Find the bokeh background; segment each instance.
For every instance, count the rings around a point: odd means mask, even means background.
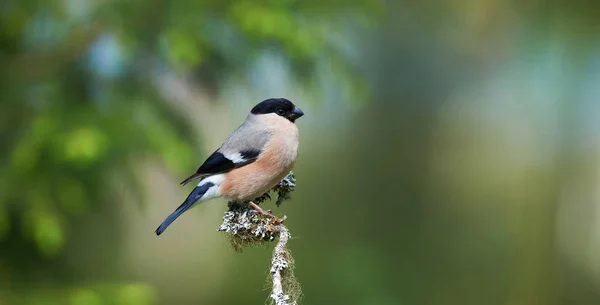
[[[297,123],[301,133],[301,154],[295,170],[299,183],[292,200],[273,210],[288,217],[287,224],[295,238],[289,244],[297,263],[296,273],[305,293],[302,304],[411,305],[547,305],[600,304],[600,1],[479,0],[431,1],[312,0],[166,1],[116,0],[5,0],[0,3],[0,304],[137,305],[168,304],[264,304],[271,246],[234,253],[224,234],[216,231],[226,207],[224,200],[210,201],[185,214],[159,239],[152,231],[180,203],[190,190],[179,186],[244,118],[253,105],[268,97],[288,97],[307,113]]]

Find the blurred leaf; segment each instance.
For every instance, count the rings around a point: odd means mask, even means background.
[[[101,305],[106,304],[99,295],[90,289],[79,288],[72,292],[70,298],[69,305]]]
[[[47,212],[43,214],[37,214],[34,223],[35,228],[34,229],[35,238],[43,254],[47,256],[52,256],[57,254],[61,249],[65,242],[65,236],[59,219],[57,214]]]
[[[121,288],[118,293],[117,300],[117,304],[122,305],[148,305],[155,304],[157,299],[154,289],[150,286],[146,284],[139,283],[135,284],[126,285]]]
[[[201,46],[196,38],[188,31],[184,29],[172,28],[166,34],[164,40],[164,47],[166,50],[169,61],[178,69],[183,69],[183,68],[196,66],[200,64],[202,59],[202,53]]]
[[[67,161],[70,161],[75,163],[88,164],[99,158],[103,154],[107,151],[108,139],[102,130],[94,127],[79,127],[64,136],[62,146],[62,154]]]
[[[22,224],[26,227],[26,231],[37,245],[41,253],[45,256],[53,256],[59,253],[65,242],[65,238],[62,224],[59,215],[54,212],[48,205],[48,202],[40,197],[41,193],[35,191],[35,195],[32,198],[35,202],[33,206],[28,209],[25,214],[25,220]]]

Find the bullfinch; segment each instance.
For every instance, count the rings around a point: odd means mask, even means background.
[[[269,212],[262,209],[251,201],[267,192],[282,180],[292,168],[297,158],[299,142],[299,133],[295,121],[304,115],[303,111],[286,98],[273,98],[262,101],[253,108],[246,119],[234,132],[229,135],[221,146],[207,158],[194,174],[180,183],[185,185],[196,179],[201,179],[197,185],[178,208],[164,220],[154,233],[161,235],[169,225],[185,212],[200,202],[219,197],[223,197],[237,202],[250,204],[258,212],[271,216]]]

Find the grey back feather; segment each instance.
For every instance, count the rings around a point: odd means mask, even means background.
[[[233,132],[229,135],[223,144],[218,150],[220,152],[224,154],[236,154],[248,150],[253,150],[262,151],[264,147],[271,137],[271,133],[263,128],[259,128],[255,122],[250,117]]]

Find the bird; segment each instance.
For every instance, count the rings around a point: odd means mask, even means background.
[[[183,186],[199,178],[198,183],[179,207],[165,219],[155,231],[157,236],[162,234],[178,217],[191,208],[202,202],[215,198],[223,197],[239,203],[247,203],[259,213],[273,217],[269,211],[265,211],[256,204],[252,200],[266,193],[282,180],[294,166],[298,155],[299,143],[299,132],[295,123],[297,119],[303,116],[304,112],[288,99],[284,98],[267,98],[253,107],[243,123],[228,136],[220,147],[208,157],[196,172],[181,182]]]

